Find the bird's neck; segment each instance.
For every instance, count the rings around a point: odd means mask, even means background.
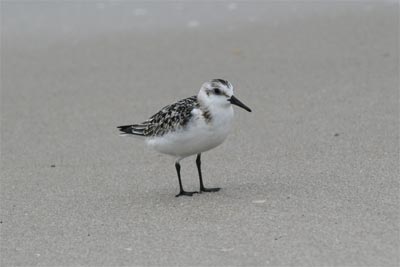
[[[200,109],[206,122],[211,124],[215,126],[219,125],[220,126],[229,126],[233,118],[233,109],[231,105],[227,106],[210,105],[208,106],[200,106]]]

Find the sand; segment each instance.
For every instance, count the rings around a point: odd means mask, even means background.
[[[398,4],[394,2],[325,2],[205,3],[166,4],[137,2],[121,3],[15,3],[2,1],[1,6],[2,23],[1,51],[1,266],[77,266],[172,265],[347,266],[399,266],[399,25]],[[203,174],[206,186],[221,186],[221,192],[176,198],[178,183],[172,158],[149,150],[140,139],[119,137],[115,126],[143,121],[166,104],[196,94],[202,83],[213,78],[226,78],[234,84],[236,96],[253,109],[252,114],[236,108],[234,130],[223,145],[203,155]],[[198,184],[195,157],[182,160],[183,186],[188,190],[197,190]]]

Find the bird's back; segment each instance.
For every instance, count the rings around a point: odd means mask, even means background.
[[[184,128],[190,120],[192,116],[192,110],[200,105],[197,100],[197,96],[193,96],[188,98],[183,99],[165,107],[145,121],[139,124],[127,125],[118,127],[122,134],[129,134],[147,137],[157,137],[162,136],[168,133]]]

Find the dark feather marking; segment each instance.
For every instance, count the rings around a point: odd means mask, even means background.
[[[206,122],[207,123],[211,122],[212,118],[212,117],[211,113],[207,110],[204,110],[202,114]]]
[[[212,82],[218,82],[228,87],[229,87],[229,85],[227,81],[222,79],[213,79]]]
[[[137,135],[142,136],[144,136],[143,131],[144,130],[140,128],[136,128],[137,125],[126,125],[124,126],[120,126],[116,127],[121,131],[121,133]]]
[[[118,127],[122,132],[127,133],[145,136],[161,136],[169,132],[177,130],[185,127],[192,117],[191,111],[195,108],[199,108],[199,104],[197,101],[197,96],[194,96],[181,100],[173,104],[166,106],[143,123],[139,124],[123,126]]]

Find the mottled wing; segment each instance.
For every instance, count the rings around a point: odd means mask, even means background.
[[[118,127],[123,134],[132,134],[136,135],[149,137],[156,136],[161,136],[169,132],[184,128],[190,120],[192,116],[191,112],[194,108],[198,107],[197,96],[193,96],[188,98],[181,100],[173,104],[167,106],[163,108],[144,122],[140,124],[121,126]]]
[[[162,108],[159,112],[155,114],[146,121],[141,124],[146,126],[143,132],[145,136],[159,136],[163,135],[168,132],[174,131],[183,128],[188,123],[192,116],[191,111],[198,106],[197,97],[194,96],[181,100],[175,103]]]

